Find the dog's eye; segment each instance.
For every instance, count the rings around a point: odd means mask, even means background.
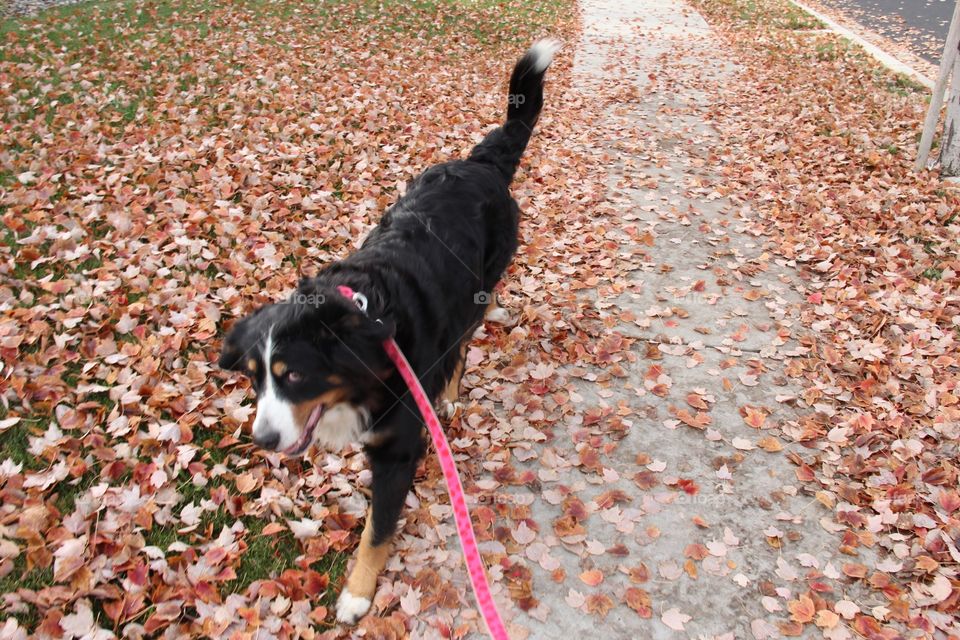
[[[303,378],[302,374],[296,371],[291,371],[286,372],[286,378],[287,382],[293,383],[297,383],[302,382]]]

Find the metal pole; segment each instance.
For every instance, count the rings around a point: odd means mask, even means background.
[[[960,52],[954,62],[951,87],[946,102],[946,116],[940,148],[940,171],[942,177],[960,177]]]
[[[934,87],[924,125],[918,151],[918,155],[914,170],[919,172],[925,168],[932,143],[951,70],[958,55],[958,44],[960,44],[960,0],[956,4],[946,42],[937,80]],[[954,78],[955,84],[960,83],[960,79]]]

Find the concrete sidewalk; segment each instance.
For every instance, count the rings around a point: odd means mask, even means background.
[[[842,583],[842,564],[855,560],[836,556],[840,541],[829,530],[832,514],[811,495],[802,494],[786,440],[775,436],[797,426],[790,400],[797,392],[782,373],[786,354],[799,353],[800,345],[780,337],[782,328],[790,329],[793,271],[764,255],[751,227],[749,205],[731,203],[723,197],[722,161],[708,152],[716,136],[707,124],[711,108],[709,87],[737,71],[701,16],[679,0],[624,3],[613,0],[584,0],[584,34],[575,55],[574,87],[586,95],[613,84],[641,98],[609,107],[601,121],[588,123],[616,161],[608,167],[608,198],[619,212],[609,220],[622,257],[636,266],[623,276],[623,293],[611,300],[591,298],[605,317],[621,318],[615,330],[638,339],[635,361],[622,363],[629,375],[603,388],[572,369],[557,374],[577,383],[584,406],[632,408],[624,438],[604,451],[593,473],[576,463],[586,444],[564,434],[538,449],[523,469],[549,476],[531,505],[532,518],[541,526],[540,538],[527,549],[538,607],[527,613],[511,612],[518,633],[528,628],[530,638],[590,637],[595,638],[775,638],[783,635],[776,623],[790,619],[787,603],[808,590],[808,573],[832,588],[835,599],[864,597]],[[569,494],[584,501],[581,529],[559,539],[555,524],[578,507],[563,499]],[[652,232],[652,246],[637,243],[637,234],[622,230],[629,225]],[[530,491],[513,489],[516,500],[530,500]],[[848,637],[841,621],[832,637]],[[615,605],[603,615],[604,595]],[[821,634],[809,623],[803,636]],[[861,553],[855,562],[875,563]],[[582,425],[569,426],[571,437]]]

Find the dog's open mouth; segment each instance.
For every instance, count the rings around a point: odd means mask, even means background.
[[[298,440],[283,452],[289,456],[297,456],[305,452],[308,447],[312,444],[315,429],[326,409],[324,404],[320,402],[311,412]]]

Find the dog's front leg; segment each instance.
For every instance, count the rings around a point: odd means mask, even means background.
[[[377,587],[377,580],[384,567],[389,556],[392,538],[408,492],[411,486],[423,445],[417,449],[398,456],[392,451],[368,450],[372,474],[372,508],[369,512],[351,572],[337,603],[337,620],[344,623],[353,624],[366,614],[370,607]]]
[[[356,559],[345,586],[342,591],[337,602],[336,612],[338,621],[349,624],[354,624],[369,610],[376,590],[377,580],[388,559],[391,546],[389,540],[378,545],[373,544],[374,536],[374,517],[372,508],[368,512],[366,522],[356,554]]]
[[[469,338],[461,344],[458,358],[453,373],[446,386],[442,394],[440,402],[440,414],[443,419],[450,420],[455,416],[457,409],[460,405],[458,401],[459,399],[460,385],[464,372],[466,355]]]

